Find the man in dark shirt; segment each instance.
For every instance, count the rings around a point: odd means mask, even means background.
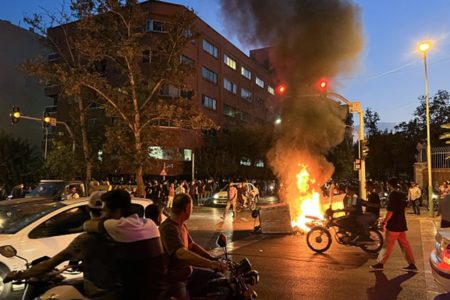
[[[192,212],[192,198],[187,194],[181,193],[174,197],[171,216],[162,223],[159,228],[163,245],[164,251],[169,260],[169,269],[168,276],[170,297],[174,297],[179,300],[190,299],[190,294],[195,295],[200,291],[206,292],[208,281],[219,276],[211,270],[226,271],[227,267],[225,263],[218,261],[213,257],[203,248],[192,240],[185,223],[189,218]]]
[[[384,232],[386,229],[385,240],[382,249],[377,259],[378,263],[371,266],[372,269],[381,271],[384,269],[384,265],[392,253],[396,240],[398,242],[408,264],[408,266],[402,269],[409,272],[416,272],[417,268],[415,264],[415,260],[413,254],[412,249],[406,235],[407,227],[405,213],[406,199],[406,195],[398,191],[398,182],[396,178],[392,178],[388,180],[388,190],[390,191],[386,217],[382,223]]]
[[[378,193],[376,193],[375,188],[373,182],[368,181],[366,187],[368,194],[368,201],[361,201],[362,205],[366,207],[365,213],[357,216],[357,221],[360,225],[362,229],[361,235],[359,240],[364,241],[371,241],[369,228],[371,224],[372,224],[378,219],[380,211],[380,199]]]

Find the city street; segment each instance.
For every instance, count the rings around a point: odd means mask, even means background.
[[[253,220],[248,212],[239,213],[236,222],[231,222],[231,218],[224,222],[219,218],[224,208],[194,207],[194,214],[189,222],[191,233],[195,240],[208,248],[214,248],[215,238],[219,232],[223,232],[234,241],[229,247],[229,251],[237,261],[245,256],[249,258],[254,268],[260,272],[260,283],[255,287],[260,299],[348,299],[351,294],[353,299],[447,299],[450,295],[443,295],[443,291],[434,284],[428,265],[428,256],[433,246],[434,232],[430,228],[434,226],[432,220],[426,216],[418,217],[408,214],[408,236],[413,248],[419,271],[418,273],[407,273],[401,270],[406,264],[397,245],[393,255],[385,266],[385,272],[371,272],[369,266],[375,263],[376,256],[368,255],[360,249],[355,247],[345,247],[334,242],[329,250],[324,254],[316,254],[307,247],[306,236],[301,234],[285,235],[253,233]]]

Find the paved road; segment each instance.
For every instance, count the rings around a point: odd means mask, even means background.
[[[347,247],[333,243],[332,247],[324,254],[315,254],[306,246],[306,235],[279,235],[257,234],[252,232],[253,224],[250,214],[242,213],[234,223],[229,220],[224,222],[220,221],[221,209],[204,207],[196,207],[189,226],[195,239],[209,248],[214,247],[214,238],[221,230],[235,241],[229,251],[237,261],[245,256],[249,258],[255,268],[260,272],[261,282],[256,288],[260,299],[350,299],[411,299],[450,299],[450,294],[443,295],[441,289],[426,283],[433,280],[427,270],[428,253],[432,246],[429,239],[422,242],[424,226],[429,226],[432,222],[427,219],[408,215],[408,236],[413,248],[419,272],[415,273],[406,273],[400,269],[406,265],[398,246],[387,264],[384,272],[370,272],[369,266],[375,262],[376,256],[366,254],[361,249],[353,247]]]

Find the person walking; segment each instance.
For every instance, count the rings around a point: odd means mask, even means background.
[[[384,271],[384,264],[387,262],[393,251],[396,241],[398,241],[400,247],[408,264],[409,265],[402,269],[409,272],[417,272],[417,268],[415,264],[415,261],[411,246],[406,236],[407,224],[405,214],[405,205],[406,207],[405,195],[398,190],[398,182],[396,178],[392,178],[388,180],[389,200],[387,210],[387,214],[382,224],[383,231],[386,231],[385,235],[385,239],[382,250],[381,250],[377,259],[377,264],[371,265],[371,269],[378,271]]]
[[[174,183],[170,183],[169,187],[168,196],[167,208],[171,208],[173,203],[173,201],[175,194],[175,188]]]
[[[231,205],[233,208],[233,218],[234,220],[237,216],[237,207],[236,209],[238,192],[236,186],[234,186],[233,180],[230,180],[228,188],[228,194],[227,203],[224,212],[223,216],[221,218],[225,220],[226,217],[229,209]]]
[[[411,185],[408,190],[408,199],[409,203],[411,203],[413,209],[413,213],[417,215],[420,215],[420,199],[422,195],[420,188],[417,185],[414,181],[411,181]]]

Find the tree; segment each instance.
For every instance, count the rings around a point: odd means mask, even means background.
[[[380,120],[379,114],[375,111],[374,112],[371,108],[367,108],[365,112],[364,119],[364,124],[369,136],[375,135],[379,133],[378,124]]]
[[[99,103],[105,106],[106,115],[112,118],[111,127],[106,131],[107,144],[106,149],[134,171],[140,195],[144,195],[143,171],[145,164],[150,161],[149,148],[172,140],[181,133],[162,130],[160,125],[162,121],[180,129],[196,129],[214,127],[214,123],[199,112],[198,108],[188,99],[184,99],[179,96],[171,97],[161,97],[160,92],[167,87],[178,90],[178,95],[189,88],[185,81],[194,71],[192,63],[183,59],[183,53],[198,36],[194,28],[195,13],[182,7],[166,22],[159,24],[161,31],[155,34],[147,32],[147,14],[144,10],[145,5],[151,5],[151,1],[139,5],[136,0],[94,0],[90,1],[74,0],[71,7],[72,13],[79,19],[75,22],[50,29],[48,36],[53,37],[57,41],[66,35],[70,42],[71,48],[67,48],[67,43],[60,43],[61,51],[77,58],[78,65],[69,65],[68,69],[56,69],[59,81],[63,83],[66,93],[72,95],[91,95]]]
[[[71,180],[77,178],[81,178],[83,174],[82,170],[79,167],[82,162],[82,158],[72,155],[67,154],[72,152],[72,146],[70,142],[63,139],[55,139],[51,142],[48,153],[47,158],[44,162],[42,168],[42,174],[44,178],[51,179]]]
[[[40,168],[42,162],[40,158],[41,156],[37,148],[33,146],[27,141],[20,138],[16,138],[9,134],[0,131],[0,183],[5,186],[6,190],[11,190],[16,185],[21,183],[26,184],[34,183],[38,180]]]

